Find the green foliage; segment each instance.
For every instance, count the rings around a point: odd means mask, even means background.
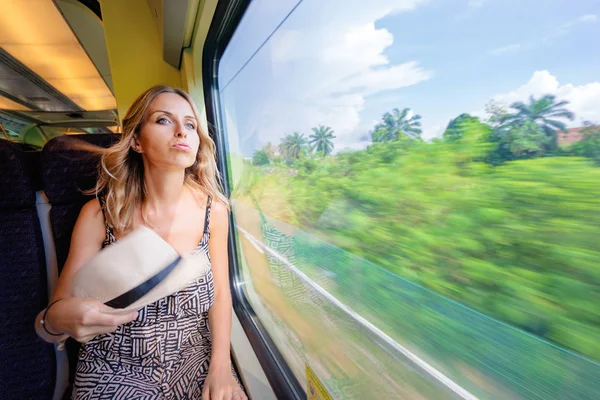
[[[269,156],[265,150],[257,150],[254,155],[252,161],[253,165],[259,166],[266,165],[270,164]]]
[[[594,338],[600,327],[600,314],[597,305],[600,300],[600,270],[597,266],[600,258],[600,185],[600,170],[585,158],[569,157],[529,158],[542,148],[545,136],[535,124],[525,124],[518,130],[508,132],[512,156],[524,158],[495,167],[483,161],[494,144],[490,142],[493,128],[474,119],[468,118],[453,127],[457,133],[453,140],[428,143],[408,139],[374,144],[365,150],[344,153],[320,160],[303,159],[296,165],[299,174],[289,175],[277,191],[277,196],[284,196],[298,225],[333,244],[383,267],[394,273],[526,331],[600,361],[600,345]]]
[[[444,141],[452,142],[458,140],[462,137],[462,127],[464,123],[469,122],[479,122],[478,118],[465,113],[460,115],[454,119],[450,121],[443,135]]]
[[[512,155],[511,159],[521,159],[538,157],[544,155],[546,151],[550,146],[551,138],[544,133],[540,127],[533,122],[529,121],[525,121],[522,125],[511,125],[501,139],[501,141],[510,151]]]
[[[600,165],[600,127],[595,126],[591,126],[583,130],[584,136],[582,140],[574,144],[569,148],[569,152],[574,155],[578,156],[587,157],[593,159],[597,165]]]
[[[421,117],[419,114],[415,114],[408,118],[408,116],[412,111],[408,108],[404,108],[401,112],[398,108],[394,108],[391,112],[386,112],[382,117],[382,121],[375,126],[374,130],[371,134],[371,138],[372,142],[386,142],[398,140],[402,137],[408,137],[414,139],[419,138],[422,132],[421,127]]]
[[[326,156],[331,154],[334,148],[333,139],[335,139],[334,132],[330,127],[319,125],[319,128],[312,128],[313,134],[309,138],[309,143],[313,151],[321,155]]]
[[[280,145],[280,151],[286,161],[291,162],[299,157],[302,153],[306,152],[308,143],[304,135],[297,132],[295,132],[291,135],[286,135],[282,141]]]
[[[267,192],[260,202],[286,204],[286,220],[349,252],[366,259],[398,275],[525,331],[596,360],[600,360],[600,314],[597,305],[600,301],[600,240],[600,169],[592,161],[600,166],[600,129],[591,127],[585,131],[584,139],[565,150],[556,146],[556,131],[566,129],[563,121],[575,117],[565,107],[568,103],[548,95],[523,103],[513,103],[509,110],[492,103],[486,108],[490,117],[487,124],[466,113],[451,120],[441,140],[424,143],[420,138],[420,115],[411,116],[408,108],[386,112],[370,134],[372,143],[366,150],[346,152],[326,157],[333,131],[328,127],[314,128],[310,140],[321,156],[316,158],[306,153],[307,141],[298,133],[284,137],[280,149],[289,166],[288,173],[277,170],[277,188],[263,189],[274,182],[264,174],[257,185]]]
[[[567,101],[556,102],[555,95],[546,95],[538,99],[531,97],[528,104],[516,102],[510,106],[513,112],[493,103],[488,104],[486,110],[490,116],[489,123],[494,127],[494,134],[490,136],[490,141],[496,145],[486,159],[490,164],[499,165],[507,161],[555,155],[560,155],[564,152],[558,147],[557,134],[559,130],[566,131],[564,120],[574,120],[574,114],[566,109]]]
[[[499,121],[502,126],[510,128],[517,126],[521,126],[528,122],[537,124],[541,130],[549,139],[544,145],[544,151],[551,151],[557,148],[558,144],[558,140],[557,131],[567,131],[565,123],[561,120],[574,120],[574,114],[565,108],[569,101],[564,101],[556,102],[556,96],[552,95],[546,95],[537,100],[531,95],[528,105],[522,102],[514,102],[510,107],[517,113],[507,114],[501,117]]]

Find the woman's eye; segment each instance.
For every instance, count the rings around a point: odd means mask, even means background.
[[[158,119],[157,122],[161,124],[164,124],[169,122],[170,121],[166,118],[162,117]]]
[[[186,126],[187,127],[189,128],[187,129],[195,130],[195,125],[191,123],[187,123]]]

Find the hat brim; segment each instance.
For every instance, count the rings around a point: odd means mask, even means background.
[[[141,227],[101,251],[83,266],[74,276],[72,293],[74,297],[94,298],[113,308],[115,314],[127,313],[141,308],[183,289],[195,280],[204,275],[211,269],[207,253],[197,252],[182,257],[165,241],[150,228]]]

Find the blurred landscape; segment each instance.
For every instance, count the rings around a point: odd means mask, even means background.
[[[388,111],[365,137],[366,149],[348,152],[334,153],[335,132],[329,126],[316,126],[309,137],[297,132],[285,136],[279,144],[269,144],[256,151],[252,160],[244,161],[241,183],[234,193],[237,224],[269,248],[273,249],[332,295],[479,398],[590,399],[600,392],[600,270],[597,265],[600,257],[600,127],[590,123],[575,129],[567,129],[566,122],[576,118],[566,102],[547,95],[502,107],[490,102],[485,119],[462,113],[449,123],[441,139],[421,140],[420,116],[407,108]],[[362,373],[363,390],[411,390],[407,398],[444,398],[431,387],[396,354],[379,343],[377,338],[341,312],[269,254],[257,252],[246,265],[247,273],[274,321],[285,326],[302,346],[323,351],[338,360],[320,369],[331,374],[341,398],[357,398],[342,393],[361,393],[356,386]],[[248,242],[243,246],[245,258],[254,251]],[[370,355],[373,365],[359,372]],[[413,382],[395,387],[391,382]],[[297,361],[299,377],[304,364]]]

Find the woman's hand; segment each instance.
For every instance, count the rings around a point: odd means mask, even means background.
[[[212,364],[209,368],[209,372],[204,384],[202,395],[202,400],[249,400],[245,394],[241,389],[233,375],[232,370],[228,367],[213,367]]]
[[[63,333],[71,337],[80,342],[84,342],[99,334],[113,332],[117,329],[118,326],[134,320],[137,316],[137,312],[132,312],[122,315],[114,315],[115,310],[94,299],[90,299],[71,297],[57,302],[51,306],[46,315],[46,326],[48,330],[54,333]]]

